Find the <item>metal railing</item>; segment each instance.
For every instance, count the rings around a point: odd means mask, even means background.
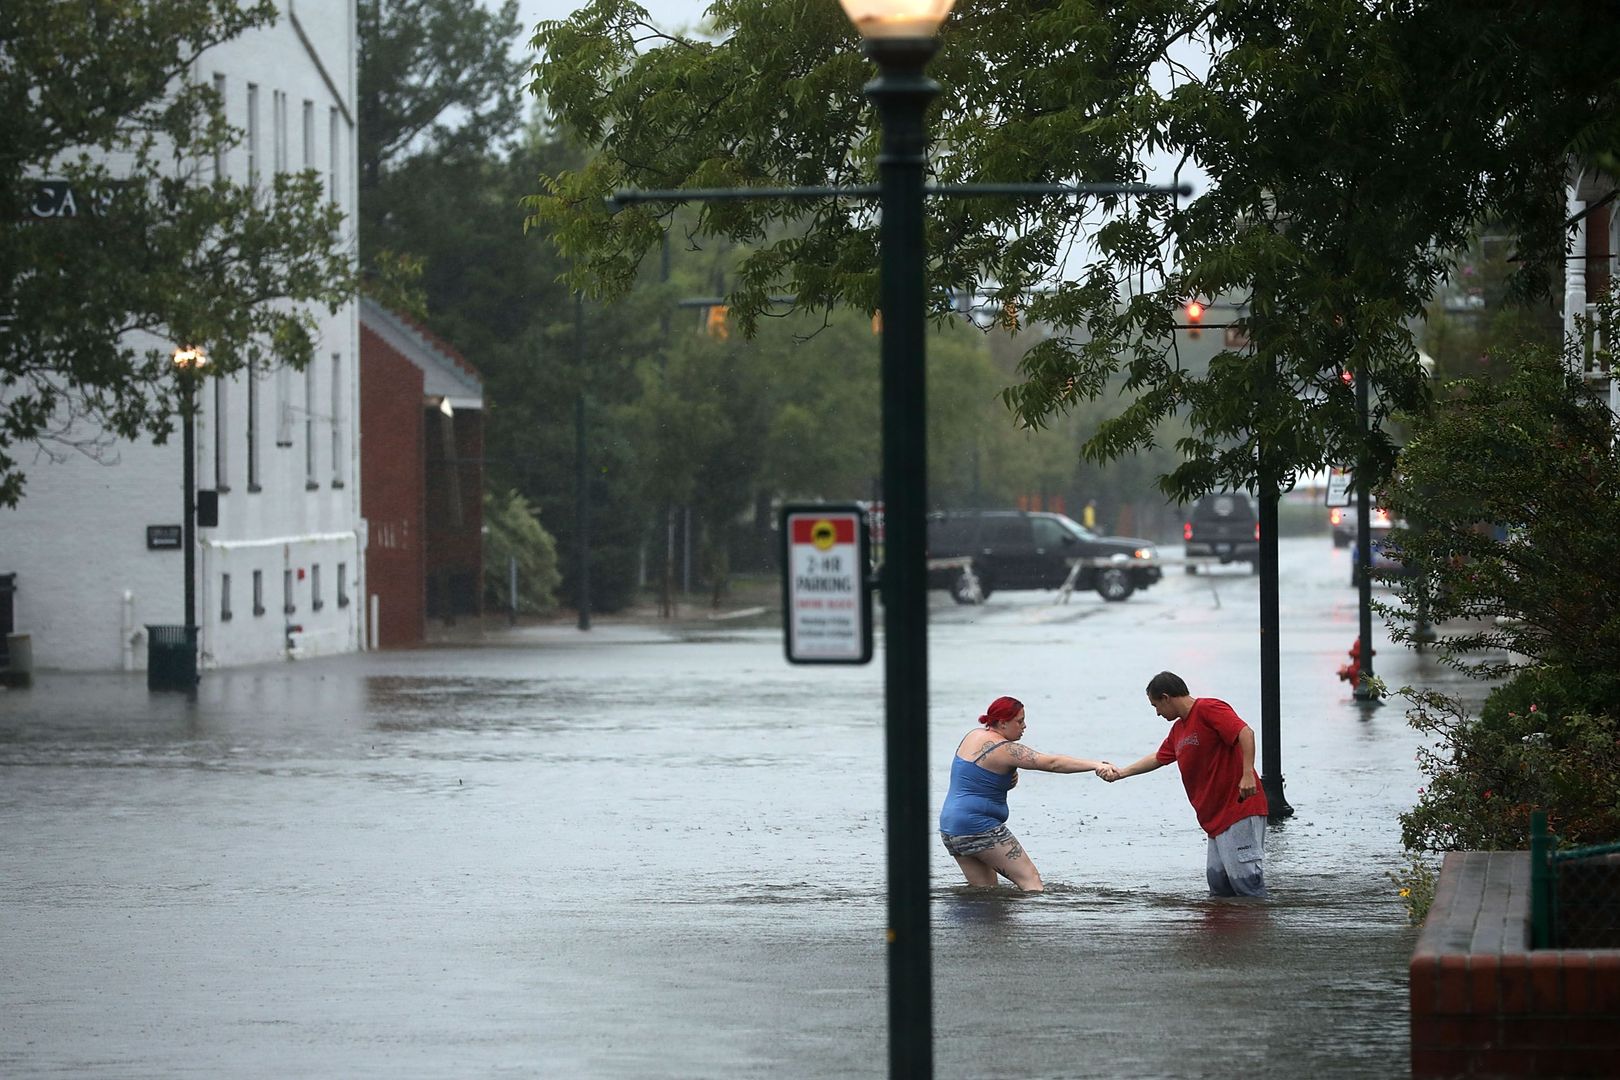
[[[1558,837],[1548,830],[1545,811],[1533,811],[1531,817],[1531,948],[1536,949],[1587,949],[1620,947],[1620,842],[1557,850]]]

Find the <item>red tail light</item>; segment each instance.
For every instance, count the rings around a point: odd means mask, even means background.
[[[1257,521],[1254,528],[1254,539],[1257,541],[1261,538],[1260,525]]]
[[[1190,521],[1184,522],[1183,533],[1184,541],[1192,539],[1192,526]]]

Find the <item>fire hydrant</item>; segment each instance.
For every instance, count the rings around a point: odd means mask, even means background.
[[[1339,678],[1355,686],[1359,684],[1361,665],[1361,644],[1359,636],[1352,644],[1348,652],[1350,662],[1340,667],[1337,672]]]

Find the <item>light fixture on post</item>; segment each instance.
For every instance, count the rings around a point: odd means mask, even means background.
[[[891,1077],[932,1076],[932,993],[929,896],[928,707],[926,537],[925,278],[924,176],[927,143],[926,110],[941,88],[923,72],[938,47],[935,35],[954,0],[841,0],[846,13],[864,38],[864,51],[879,73],[863,90],[879,112],[881,143],[879,153],[882,479],[886,529],[881,587],[884,610],[887,791],[888,948]]]
[[[181,390],[181,408],[183,432],[183,517],[182,537],[184,566],[184,644],[175,673],[175,683],[193,687],[197,680],[197,660],[198,630],[196,618],[196,547],[197,507],[195,465],[195,422],[198,381],[208,362],[207,354],[200,347],[188,346],[175,349],[172,358]]]

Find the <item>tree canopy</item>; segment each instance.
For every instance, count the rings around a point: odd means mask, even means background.
[[[54,452],[73,446],[93,452],[107,437],[168,436],[177,410],[170,347],[195,343],[208,349],[212,370],[224,374],[253,362],[304,365],[313,353],[315,320],[307,304],[335,307],[352,294],[353,276],[343,220],[315,174],[281,175],[257,189],[220,176],[213,163],[242,137],[222,119],[217,93],[191,79],[192,65],[207,49],[275,19],[275,4],[215,0],[115,4],[6,4],[0,16],[0,188],[10,193],[11,207],[0,225],[0,505],[16,505],[26,482],[15,451],[30,442]]]
[[[1612,149],[1620,31],[1606,13],[1572,0],[1530,7],[1431,0],[1370,4],[1333,0],[965,0],[945,23],[932,73],[944,90],[932,114],[932,173],[939,182],[1144,180],[1155,162],[1201,169],[1208,181],[1196,198],[931,200],[928,282],[938,316],[948,315],[952,289],[979,289],[1022,308],[1025,319],[1059,329],[1026,351],[1005,400],[1022,423],[1040,426],[1086,399],[1124,390],[1116,411],[1086,441],[1087,456],[1105,460],[1153,445],[1175,416],[1192,425],[1178,445],[1184,460],[1159,482],[1179,498],[1222,484],[1254,486],[1265,472],[1285,487],[1296,472],[1356,461],[1370,480],[1389,473],[1396,452],[1384,426],[1394,412],[1422,407],[1426,395],[1411,328],[1476,224],[1490,217],[1519,241],[1521,290],[1544,289],[1562,254],[1563,177],[1568,154]],[[877,135],[859,89],[871,71],[838,7],[808,0],[718,0],[705,37],[665,35],[632,0],[596,0],[566,20],[541,25],[534,87],[566,132],[601,151],[580,168],[549,175],[529,206],[577,266],[575,281],[611,295],[623,291],[668,224],[670,208],[640,205],[609,213],[601,199],[615,187],[768,186],[864,182],[874,173]],[[752,245],[738,263],[731,300],[745,331],[773,293],[791,293],[808,309],[876,306],[876,225],[870,207],[758,200],[703,206],[696,232]],[[1230,302],[1242,340],[1202,373],[1181,364],[1174,325],[1180,301],[1191,296]],[[1367,379],[1373,391],[1373,433],[1363,439],[1345,369]]]

